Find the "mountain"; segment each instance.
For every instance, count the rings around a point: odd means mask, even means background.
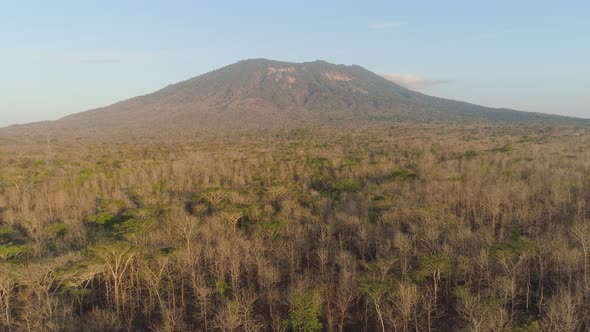
[[[388,121],[454,123],[493,122],[567,124],[584,120],[560,116],[485,107],[463,102],[429,96],[403,87],[359,66],[336,65],[323,61],[292,63],[261,59],[253,59],[239,62],[179,83],[173,84],[153,93],[133,98],[105,107],[71,115],[56,121],[23,126],[31,130],[39,126],[57,131],[77,130],[86,132],[116,130],[137,132],[143,129],[150,131],[164,130],[235,129],[267,128],[293,126],[304,124],[345,123],[352,121]]]

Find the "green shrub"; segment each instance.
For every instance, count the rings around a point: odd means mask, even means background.
[[[473,158],[477,156],[477,152],[473,150],[469,150],[465,152],[465,158],[469,159]]]
[[[490,150],[488,151],[494,152],[498,152],[507,153],[513,150],[512,144],[508,143],[503,146],[499,147]]]
[[[116,223],[117,217],[111,213],[109,212],[100,212],[100,213],[93,215],[88,216],[87,220],[92,223],[99,224],[97,225],[109,226],[115,223]]]
[[[17,243],[24,242],[25,240],[24,236],[20,233],[11,227],[7,226],[2,226],[4,227],[0,227],[0,245],[2,244],[13,243]]]
[[[360,189],[360,184],[357,182],[353,180],[348,179],[339,182],[333,185],[332,190],[332,191],[340,193],[341,192],[350,192],[348,193],[358,192]]]
[[[221,281],[216,282],[215,286],[216,292],[222,299],[224,299],[230,294],[232,290],[230,286],[223,280],[219,280]]]
[[[418,178],[418,174],[412,171],[405,169],[401,169],[399,170],[393,171],[389,176],[390,179],[396,181],[394,180],[404,181],[409,180],[413,180]]]
[[[317,294],[313,291],[305,291],[307,292],[298,293],[293,296],[291,300],[291,305],[288,322],[293,331],[300,332],[310,332],[321,331],[323,327],[322,324],[318,318],[322,312],[322,306],[318,299]]]
[[[63,237],[66,233],[66,226],[62,223],[53,223],[48,227],[48,231],[58,237]]]
[[[32,248],[28,245],[20,245],[12,243],[7,243],[9,244],[1,245],[0,248],[0,260],[10,260],[15,259],[30,252]]]

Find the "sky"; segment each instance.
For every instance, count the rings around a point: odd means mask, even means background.
[[[263,58],[294,62],[322,60],[340,64],[356,64],[424,93],[491,106],[590,118],[590,1],[469,0],[363,1],[302,0],[294,1],[181,1],[177,0],[19,1],[0,0],[0,126],[35,121],[57,119],[65,115],[107,105],[132,97],[152,92],[170,84],[187,79],[244,59]]]

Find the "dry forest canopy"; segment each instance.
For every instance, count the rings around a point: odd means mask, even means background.
[[[588,331],[590,322],[590,129],[583,127],[468,125],[404,125],[398,124],[310,130],[303,129],[161,139],[79,141],[72,139],[49,139],[31,143],[0,142],[0,330],[7,331],[443,331]]]

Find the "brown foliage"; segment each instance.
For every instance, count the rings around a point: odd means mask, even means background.
[[[547,330],[582,331],[590,328],[590,229],[588,222],[590,215],[590,137],[587,128],[408,125],[245,133],[223,136],[171,137],[148,142],[130,140],[125,143],[61,141],[53,144],[50,163],[43,143],[0,146],[0,330],[81,330],[230,331],[283,331],[301,327],[295,319],[321,308],[317,317],[324,330],[446,331]],[[313,294],[313,307],[306,314],[304,301],[294,305],[294,294]]]

